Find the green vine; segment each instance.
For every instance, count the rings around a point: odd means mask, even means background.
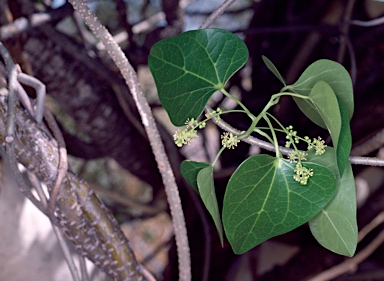
[[[272,237],[285,233],[307,222],[315,238],[326,248],[339,254],[350,256],[354,254],[357,242],[356,207],[352,170],[348,158],[351,147],[351,138],[349,121],[353,114],[353,96],[351,79],[347,71],[338,63],[328,60],[320,60],[313,63],[305,70],[296,83],[288,85],[270,60],[263,56],[263,61],[269,69],[283,84],[282,91],[273,95],[259,114],[253,113],[238,99],[223,89],[230,77],[244,65],[248,58],[248,51],[242,40],[230,32],[219,29],[206,29],[186,32],[180,35],[160,41],[152,47],[149,58],[149,66],[155,80],[161,102],[174,125],[183,127],[174,134],[175,144],[180,147],[193,141],[198,135],[198,130],[203,129],[210,120],[220,122],[222,114],[241,113],[245,114],[253,121],[246,131],[238,135],[225,131],[221,136],[221,148],[212,163],[198,162],[187,160],[181,164],[181,171],[185,179],[199,193],[215,224],[222,242],[224,238],[223,229],[235,253],[243,253]],[[261,154],[250,156],[235,171],[228,182],[221,213],[218,207],[213,178],[213,168],[224,149],[235,149],[239,142],[253,134],[257,134],[263,137],[275,147],[275,156]],[[272,107],[279,103],[281,96],[289,96],[293,98],[302,112],[316,124],[328,130],[332,140],[333,147],[328,147],[322,137],[312,138],[299,136],[292,126],[286,126],[269,112]],[[201,118],[204,109],[210,97],[218,90],[237,103],[241,109],[235,110],[217,109],[205,114],[205,118]],[[278,134],[284,134],[286,140],[285,147],[292,149],[286,160],[283,156],[278,141]],[[307,145],[307,151],[298,150],[299,141]],[[267,127],[258,126],[260,120],[265,120]]]

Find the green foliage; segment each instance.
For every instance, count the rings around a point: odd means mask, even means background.
[[[311,230],[315,238],[326,248],[341,255],[352,256],[355,252],[357,241],[356,206],[353,174],[348,159],[351,148],[351,137],[349,121],[353,114],[354,105],[351,79],[342,65],[329,60],[319,60],[310,65],[293,85],[286,85],[285,80],[270,60],[263,56],[263,60],[270,71],[283,83],[284,87],[279,93],[274,94],[259,114],[252,113],[237,99],[225,91],[225,84],[229,79],[247,60],[248,52],[244,43],[236,36],[226,31],[218,29],[207,29],[191,31],[159,42],[152,48],[149,59],[149,65],[157,86],[160,99],[172,122],[178,126],[187,125],[175,133],[174,138],[178,146],[189,144],[197,135],[197,130],[204,128],[209,119],[220,120],[222,114],[228,114],[234,111],[219,108],[205,115],[205,118],[198,120],[212,94],[218,90],[239,104],[242,110],[235,110],[245,114],[253,121],[248,130],[239,135],[226,132],[221,136],[222,147],[212,164],[203,162],[183,161],[180,168],[183,176],[190,185],[197,191],[215,223],[221,241],[223,244],[223,229],[235,253],[243,253],[270,238],[289,231],[309,221]],[[258,133],[268,140],[275,148],[277,156],[261,155],[254,155],[245,160],[232,175],[228,183],[224,198],[222,216],[223,227],[215,191],[213,176],[213,168],[223,150],[235,148],[240,140],[254,133]],[[321,138],[300,137],[292,127],[281,124],[268,110],[279,102],[280,97],[285,95],[292,96],[302,112],[316,124],[328,130],[334,147],[327,147]],[[278,142],[277,134],[285,134],[287,147],[292,149],[287,160],[282,157]],[[298,150],[296,145],[300,142],[305,142],[308,148],[307,152]],[[263,118],[269,127],[259,127],[258,122]]]
[[[204,204],[211,215],[217,228],[220,240],[223,245],[223,229],[221,221],[220,214],[216,197],[215,192],[213,178],[213,169],[212,165],[208,163],[186,160],[181,163],[180,169],[183,176],[186,181],[190,184],[193,189],[199,193],[202,199]]]
[[[223,244],[223,233],[221,220],[216,197],[214,184],[213,177],[213,168],[210,164],[210,166],[204,168],[199,171],[197,177],[197,183],[201,198],[202,198],[203,202],[213,219],[219,235],[222,246]]]
[[[270,238],[287,232],[303,224],[315,216],[329,201],[333,196],[336,189],[336,178],[330,170],[322,166],[312,163],[306,163],[307,167],[311,168],[316,172],[306,186],[302,185],[293,179],[295,164],[283,159],[265,155],[254,155],[244,161],[230,178],[224,198],[223,219],[224,226],[227,237],[235,253],[241,254]]]
[[[356,249],[358,232],[357,228],[356,213],[356,197],[355,184],[351,164],[347,162],[345,170],[340,180],[335,159],[336,156],[333,148],[327,148],[326,153],[319,157],[310,152],[308,155],[309,160],[322,165],[326,165],[335,175],[339,180],[335,196],[331,200],[314,218],[309,221],[310,228],[313,235],[322,246],[338,254],[352,257]]]
[[[341,177],[344,172],[345,168],[349,163],[349,155],[351,150],[352,144],[352,140],[350,126],[346,107],[342,101],[337,97],[340,111],[341,121],[341,127],[340,131],[339,140],[336,149],[337,163]]]
[[[337,98],[334,92],[330,86],[326,82],[322,81],[318,81],[313,87],[309,95],[309,99],[314,106],[315,111],[311,112],[318,112],[329,131],[331,136],[334,147],[336,147],[336,154],[338,155],[338,159],[340,174],[344,172],[345,165],[348,160],[349,152],[346,156],[343,152],[346,150],[339,151],[339,138],[347,138],[351,136],[347,134],[345,135],[341,134],[342,121],[339,103]],[[349,123],[348,118],[346,123]]]
[[[192,161],[188,160],[186,160],[181,163],[180,168],[183,177],[191,186],[197,192],[198,192],[197,177],[198,173],[204,168],[211,166],[211,164],[209,163]]]
[[[215,91],[221,90],[232,75],[244,65],[248,58],[248,51],[246,46],[242,40],[235,35],[227,31],[219,29],[205,29],[199,30],[189,31],[174,37],[160,41],[151,48],[148,63],[156,84],[160,100],[163,106],[166,110],[173,124],[177,126],[183,126],[187,119],[195,118],[196,119],[201,115],[208,100]]]
[[[324,81],[330,86],[346,107],[350,121],[352,117],[354,109],[352,82],[350,76],[343,66],[333,61],[322,59],[311,64],[302,74],[297,81],[297,82],[292,85],[285,87],[285,90],[291,90],[294,92],[304,96],[309,96],[313,88],[318,81]],[[310,101],[296,97],[293,98],[305,115],[319,126],[326,128],[323,120],[317,111],[312,110],[313,106]]]
[[[262,55],[262,59],[264,63],[271,72],[286,86],[286,83],[284,79],[275,66],[267,57],[263,56]]]

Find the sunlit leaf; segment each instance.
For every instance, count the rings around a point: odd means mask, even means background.
[[[336,189],[336,179],[333,173],[329,169],[314,163],[303,162],[305,167],[313,169],[314,174],[309,180],[307,185],[302,185],[293,179],[295,164],[283,159],[277,158],[267,155],[255,155],[250,157],[242,163],[232,176],[228,184],[224,199],[223,214],[223,222],[226,235],[235,253],[241,254],[270,238],[290,231],[311,219],[328,203],[333,196]]]
[[[213,175],[213,168],[211,165],[207,167],[202,169],[198,172],[197,179],[197,183],[199,192],[203,202],[210,214],[213,219],[219,235],[222,246],[223,244],[223,231],[220,214],[217,201],[214,184]]]
[[[246,46],[240,38],[229,31],[218,29],[205,29],[189,31],[181,34],[158,42],[151,49],[148,63],[156,84],[160,100],[174,125],[179,126],[183,125],[188,118],[197,118],[201,115],[208,100],[215,91],[222,89],[231,76],[244,65],[248,58],[248,51]]]

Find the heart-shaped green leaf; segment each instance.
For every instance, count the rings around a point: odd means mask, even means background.
[[[287,232],[303,224],[315,216],[333,197],[336,187],[336,180],[334,174],[327,168],[313,163],[303,162],[304,166],[313,170],[313,175],[309,180],[307,185],[302,185],[293,179],[295,164],[286,160],[266,155],[256,155],[250,157],[241,164],[229,180],[224,199],[223,212],[223,222],[225,231],[229,241],[235,253],[241,254],[270,238]]]
[[[350,257],[354,255],[357,244],[357,236],[358,234],[356,216],[356,203],[355,184],[351,164],[347,163],[343,176],[341,178],[335,195],[332,199],[319,214],[309,221],[310,228],[313,235],[322,246],[336,253]]]
[[[219,29],[204,29],[189,31],[181,34],[158,42],[151,48],[148,63],[156,84],[160,100],[163,106],[166,110],[173,124],[177,126],[182,126],[188,118],[197,118],[201,115],[208,100],[215,91],[222,89],[231,76],[244,65],[248,58],[248,51],[246,46],[242,40],[237,36],[228,31]]]
[[[282,82],[285,87],[286,85],[286,83],[284,79],[275,66],[267,57],[263,56],[262,55],[262,59],[264,63],[271,72]]]
[[[330,85],[336,95],[344,104],[347,110],[349,121],[352,117],[354,109],[354,102],[352,82],[348,72],[346,70],[341,64],[330,60],[322,59],[313,63],[305,70],[297,81],[297,82],[292,85],[285,87],[301,95],[308,96],[315,84],[319,81],[324,81]],[[309,101],[295,97],[294,99],[303,113],[311,119],[315,123],[321,127],[326,128],[325,124],[318,112],[314,110],[312,105]]]
[[[198,189],[197,178],[198,173],[204,168],[211,166],[211,164],[209,163],[203,162],[199,162],[188,160],[183,160],[180,166],[181,173],[183,177],[191,186],[195,191],[199,193]]]
[[[216,197],[213,176],[213,168],[211,165],[202,169],[198,172],[197,179],[197,183],[200,195],[205,206],[209,212],[214,222],[218,232],[222,246],[223,246],[223,231],[220,214]]]

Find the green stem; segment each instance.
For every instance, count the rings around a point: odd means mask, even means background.
[[[254,130],[255,129],[257,124],[261,117],[259,118],[260,114],[259,116],[253,119],[252,122],[252,123],[246,132],[239,135],[238,134],[238,139],[240,140],[246,138],[251,135],[251,134]]]
[[[272,95],[272,99],[275,98],[283,96],[290,96],[299,98],[304,99],[311,99],[307,96],[305,96],[300,94],[289,92],[283,92],[276,94]],[[283,89],[284,90],[286,87],[283,88]]]
[[[254,129],[254,133],[255,132],[259,133],[259,131],[266,130],[270,130],[270,127],[258,127]],[[282,129],[280,129],[274,128],[274,130],[281,133],[285,133],[286,131]]]
[[[272,138],[266,133],[262,131],[259,129],[255,129],[255,133],[256,132],[262,136],[263,136],[272,144],[274,144],[274,142]],[[270,129],[269,126],[268,129]]]
[[[226,110],[224,111],[220,114],[235,113],[244,113],[248,115],[249,114],[249,110],[248,112],[244,110]]]
[[[253,115],[243,103],[238,99],[229,93],[223,88],[222,90],[221,88],[222,93],[227,97],[233,100],[239,105],[241,106],[239,107],[242,107],[245,112],[249,115],[250,115],[254,116]]]
[[[277,118],[271,114],[267,112],[266,114],[270,117],[282,128],[282,132],[287,133],[287,130],[285,128]]]
[[[224,150],[225,148],[223,145],[217,154],[213,162],[212,161],[212,166],[213,168],[216,163],[219,157]]]
[[[276,157],[278,158],[282,157],[281,153],[280,152],[278,143],[275,131],[271,122],[267,115],[266,114],[263,116],[264,120],[268,123],[268,125],[270,128],[273,139],[273,143],[275,147]]]

